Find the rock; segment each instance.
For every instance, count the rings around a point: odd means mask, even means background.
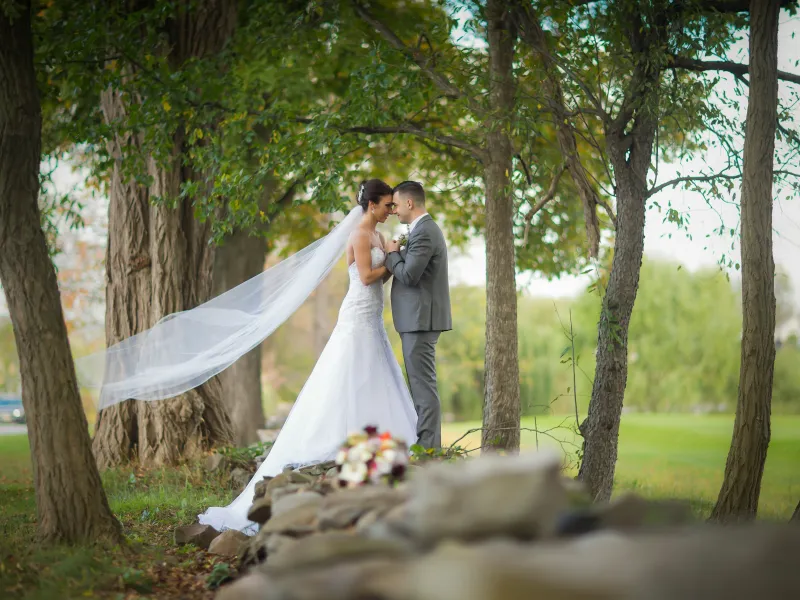
[[[205,470],[209,472],[214,472],[227,470],[229,464],[227,458],[220,453],[214,452],[205,458],[204,465]]]
[[[263,496],[255,500],[255,501],[249,510],[247,517],[248,519],[261,525],[268,521],[272,514],[272,501],[270,496]]]
[[[354,525],[362,515],[372,511],[383,513],[406,501],[407,497],[403,490],[378,485],[347,489],[326,496],[319,512],[319,525],[322,530],[331,529],[343,529]]]
[[[335,461],[328,461],[319,463],[298,469],[299,473],[307,474],[313,478],[317,478],[323,476],[330,470],[336,468],[336,464]]]
[[[293,495],[303,491],[308,491],[312,488],[307,484],[300,484],[290,483],[272,490],[270,493],[273,505],[286,495]]]
[[[301,506],[308,505],[312,505],[319,507],[322,503],[322,495],[312,491],[302,490],[296,493],[283,495],[272,504],[272,515],[277,516],[283,514]]]
[[[207,549],[213,540],[221,533],[211,526],[197,523],[192,525],[177,527],[174,532],[174,541],[176,545],[180,545],[193,544],[203,549]]]
[[[351,600],[358,599],[405,600],[408,596],[405,592],[408,587],[405,566],[401,561],[378,558],[366,558],[352,562],[341,562],[329,567],[321,566],[287,571],[273,568],[268,564],[260,568],[267,577],[257,583],[261,587],[263,600]],[[232,595],[224,600],[232,600]],[[242,595],[249,600],[254,598]]]
[[[245,469],[240,467],[235,467],[231,472],[231,479],[233,486],[241,491],[246,487],[252,477],[252,473]]]
[[[355,561],[362,558],[391,558],[395,559],[409,556],[409,547],[386,540],[375,540],[341,532],[327,532],[297,540],[292,544],[284,547],[280,553],[269,555],[267,563],[269,567],[279,569],[304,569],[312,567],[317,568],[324,566],[346,562]]]
[[[264,477],[261,481],[257,482],[254,487],[254,498],[260,498],[265,496],[267,492],[267,486],[272,477]]]
[[[560,459],[554,454],[544,452],[514,456],[486,455],[476,459],[453,464],[444,463],[431,465],[418,473],[410,483],[409,521],[413,526],[414,535],[425,545],[434,544],[444,539],[472,540],[497,536],[505,536],[522,539],[546,538],[554,535],[557,531],[558,517],[567,510],[567,493],[560,471]]]
[[[271,580],[264,574],[257,572],[251,572],[231,583],[221,587],[215,596],[215,600],[262,600],[268,597],[271,585]]]
[[[598,520],[598,527],[626,531],[632,531],[647,528],[687,525],[694,520],[691,506],[688,502],[677,500],[648,500],[634,494],[627,493],[608,504],[597,508],[595,512]]]
[[[314,532],[318,523],[317,514],[318,507],[313,504],[303,504],[279,515],[275,515],[261,527],[261,531],[268,533],[279,533],[294,536],[300,536],[307,535]]]
[[[325,477],[329,479],[337,479],[339,470],[337,466],[333,466],[335,467],[331,467],[325,474]]]
[[[248,541],[250,537],[237,530],[227,530],[223,532],[212,541],[208,549],[209,553],[223,556],[232,557],[238,556],[243,549],[244,543]]]

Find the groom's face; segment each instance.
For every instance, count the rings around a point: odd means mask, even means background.
[[[413,201],[408,197],[403,197],[399,192],[395,192],[393,197],[396,207],[395,211],[401,224],[410,224],[412,220],[411,217],[411,213],[413,209]]]

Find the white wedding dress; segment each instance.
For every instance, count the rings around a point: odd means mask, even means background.
[[[416,428],[417,416],[404,378],[392,350],[383,321],[384,295],[383,284],[380,280],[368,286],[361,283],[355,262],[348,267],[350,282],[348,292],[341,306],[337,323],[328,342],[300,393],[268,456],[242,493],[228,507],[212,507],[199,516],[200,523],[211,525],[218,530],[235,529],[251,535],[257,531],[257,525],[246,518],[253,501],[255,484],[267,476],[275,476],[286,466],[298,467],[334,459],[341,445],[348,435],[371,425],[404,440],[410,445],[416,442]],[[386,255],[380,248],[372,247],[371,254],[373,269],[383,265]]]

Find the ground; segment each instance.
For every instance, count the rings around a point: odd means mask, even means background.
[[[226,562],[192,548],[175,548],[172,543],[172,529],[178,524],[188,524],[207,506],[228,503],[234,492],[222,476],[209,475],[196,467],[141,473],[129,467],[104,474],[104,483],[112,508],[122,521],[130,544],[125,548],[59,548],[41,551],[33,542],[35,511],[27,442],[23,435],[0,436],[0,587],[1,598],[148,598],[213,597],[210,585],[230,569]],[[721,482],[732,426],[731,416],[625,415],[622,426],[616,491],[634,490],[648,497],[676,497],[690,499],[700,516],[710,512]],[[775,417],[761,498],[760,513],[761,518],[788,520],[800,496],[800,417]],[[549,436],[565,442],[564,450],[573,451],[574,436],[568,428],[575,419],[549,417],[537,420],[540,447],[563,447]],[[444,425],[444,443],[451,443],[478,424],[462,423]],[[535,448],[537,435],[527,430],[522,438],[524,448]],[[478,432],[458,442],[461,446],[472,447],[480,440]],[[522,427],[534,428],[533,419],[526,419]]]

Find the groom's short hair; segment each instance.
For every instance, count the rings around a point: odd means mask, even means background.
[[[405,181],[393,187],[393,193],[398,193],[402,198],[410,197],[413,201],[415,206],[425,207],[425,192],[423,186],[419,182],[413,181]]]

